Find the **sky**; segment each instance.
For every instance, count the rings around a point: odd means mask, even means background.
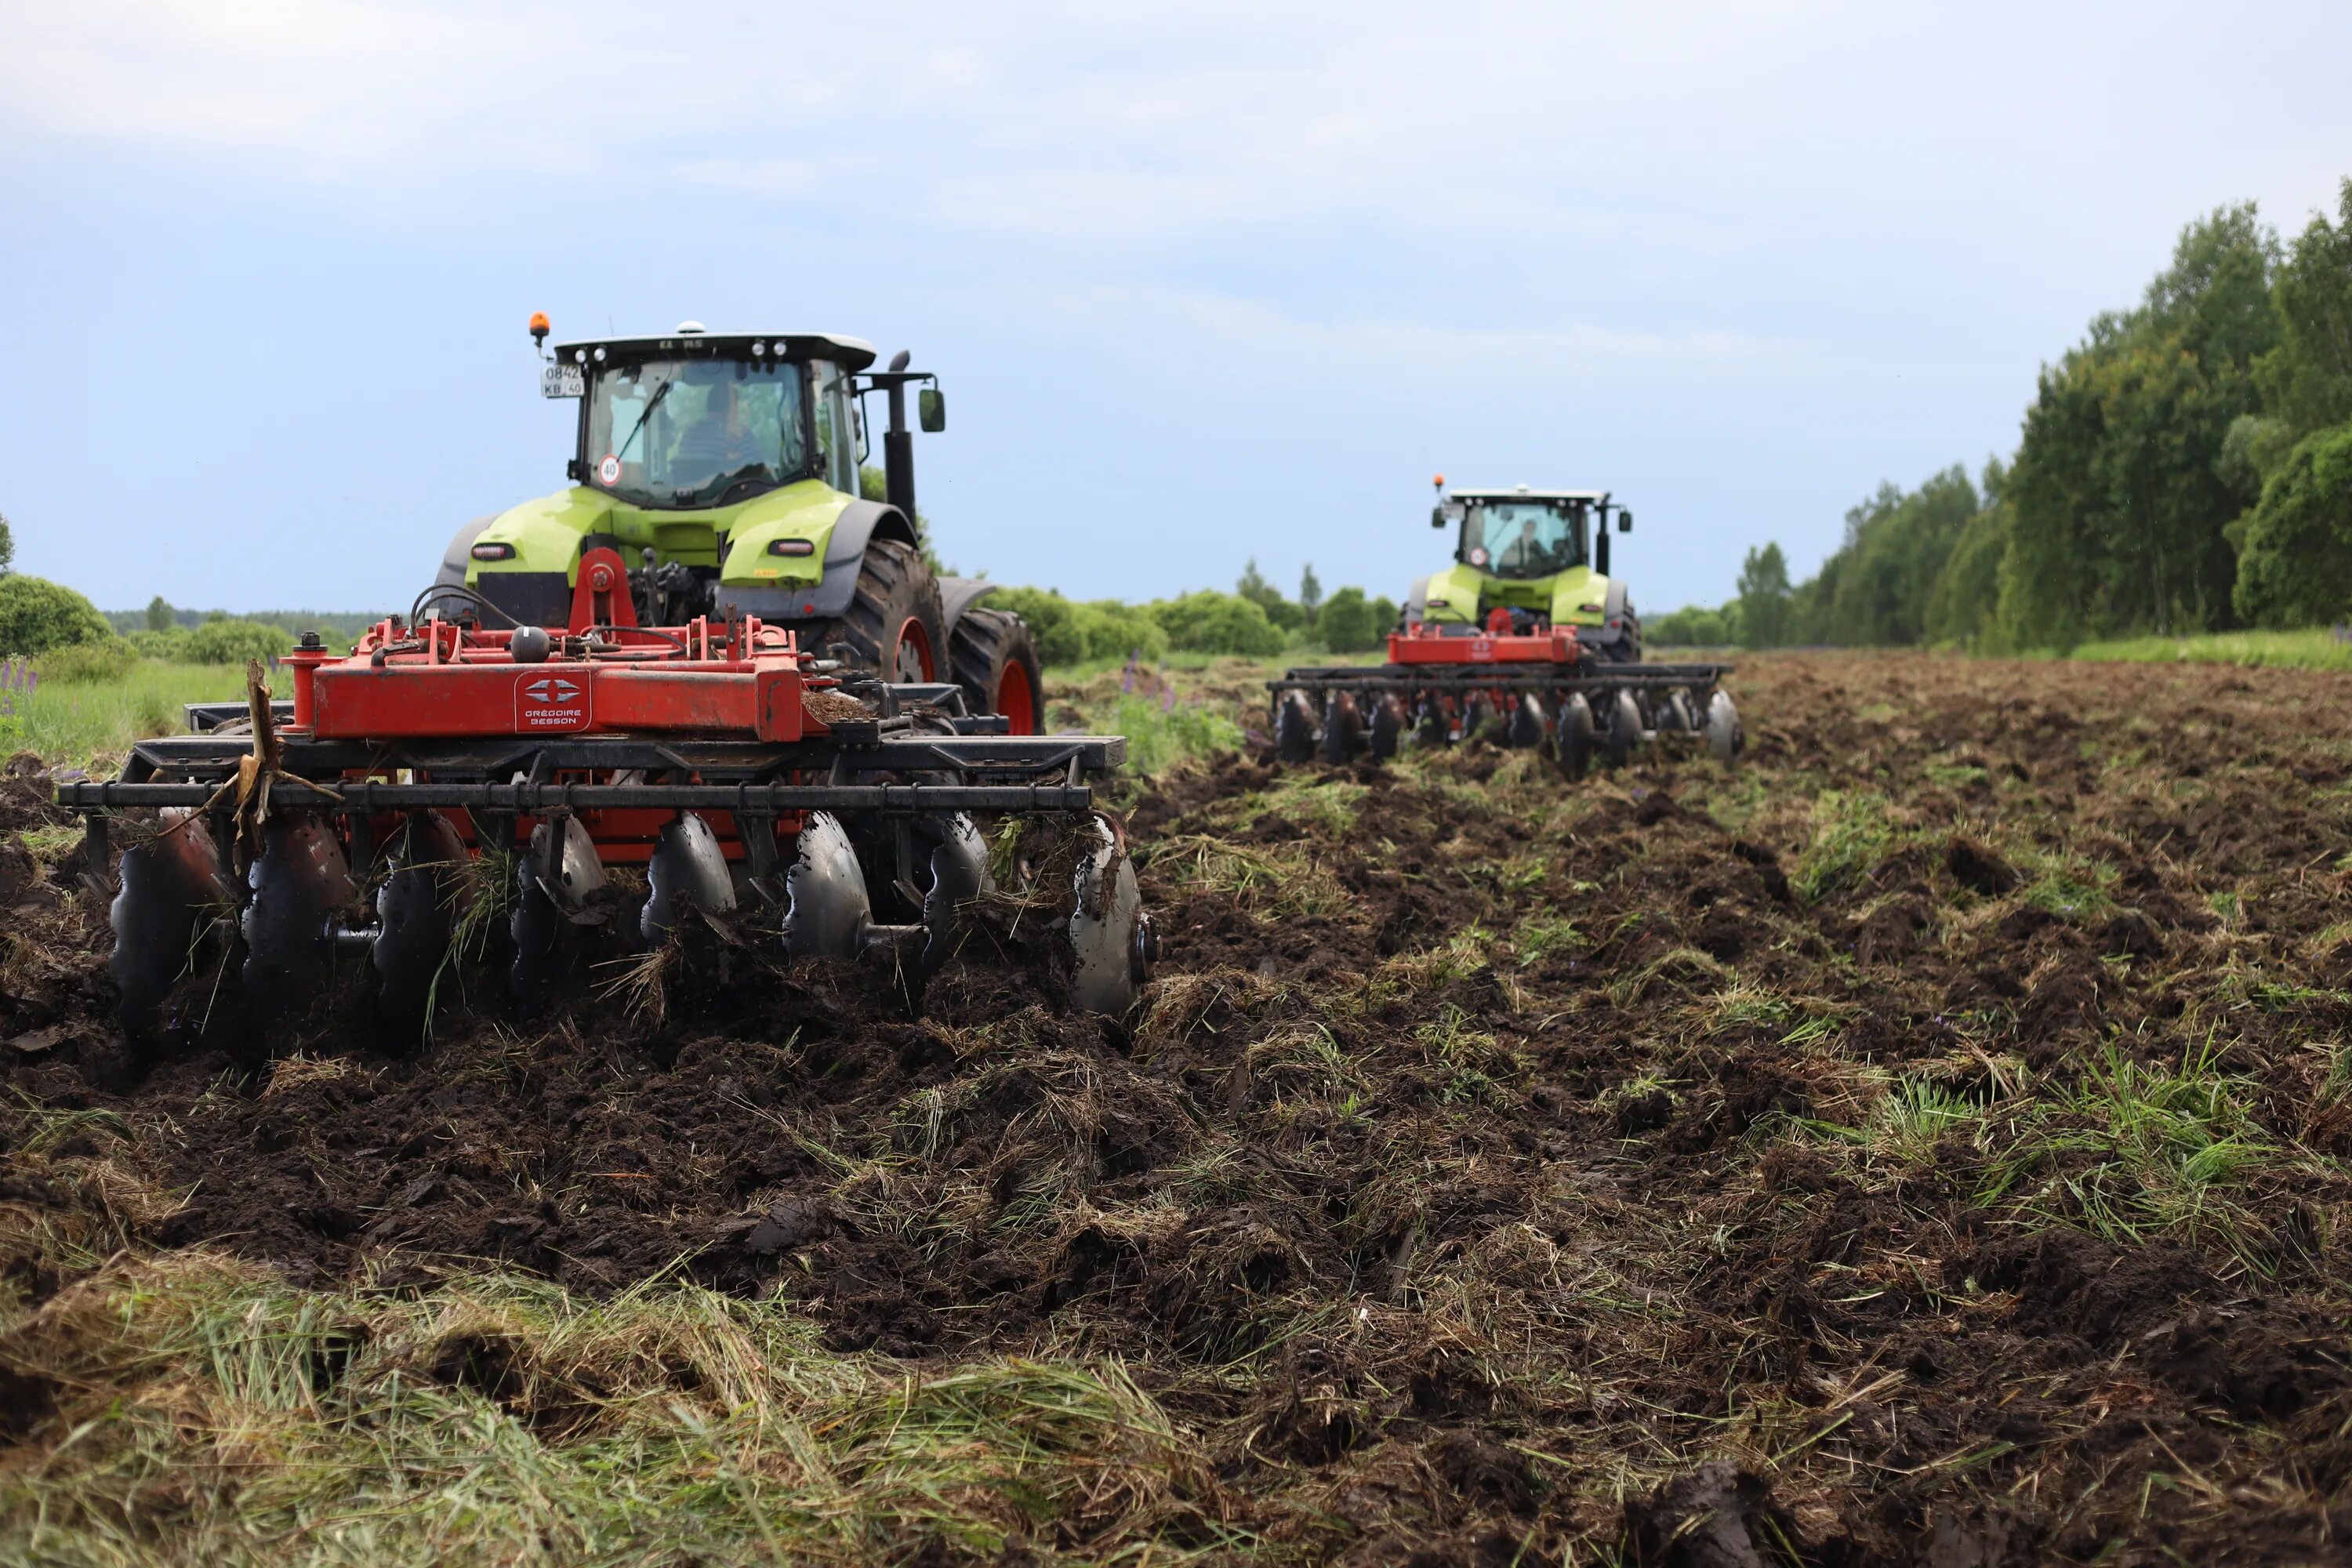
[[[799,5],[194,0],[0,0],[0,500],[22,569],[73,584],[104,606],[404,608],[462,522],[562,487],[574,405],[541,400],[526,318],[548,310],[558,336],[709,326],[855,334],[940,375],[950,427],[917,439],[919,495],[942,557],[960,570],[1092,597],[1147,598],[1233,583],[1244,565],[1396,595],[1447,553],[1427,523],[1431,481],[1610,489],[1637,519],[1614,563],[1652,609],[1728,597],[1747,548],[1777,539],[1801,576],[1839,542],[1845,510],[1878,489],[2011,451],[2037,376],[2101,310],[2132,304],[2192,216],[2247,198],[2292,232],[2352,174],[2352,5],[2293,4],[1455,4]]]

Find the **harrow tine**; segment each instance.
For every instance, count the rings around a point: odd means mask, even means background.
[[[200,813],[185,809],[166,809],[162,833],[126,848],[120,860],[121,886],[109,909],[115,946],[109,966],[118,990],[120,1014],[127,1033],[138,1037],[151,1032],[160,1021],[160,1005],[187,964],[208,910],[233,908],[236,893],[223,868],[217,846]]]
[[[678,900],[683,899],[707,913],[725,913],[736,908],[735,892],[719,841],[705,819],[697,813],[683,812],[661,830],[656,847],[647,864],[648,892],[637,919],[637,935],[646,947],[658,946],[676,928]]]

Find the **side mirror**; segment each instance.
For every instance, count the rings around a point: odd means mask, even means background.
[[[919,392],[919,422],[921,429],[928,433],[938,433],[945,429],[945,416],[943,395],[939,389],[926,387]]]
[[[1433,508],[1431,525],[1433,529],[1443,529],[1446,523],[1445,511],[1444,507],[1440,505]]]
[[[1617,527],[1619,532],[1629,532],[1633,525],[1633,518],[1631,512],[1621,509],[1619,512]]]

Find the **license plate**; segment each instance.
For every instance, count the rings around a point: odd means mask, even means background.
[[[542,367],[541,386],[543,396],[550,398],[577,398],[584,396],[584,369],[575,364],[547,364]]]

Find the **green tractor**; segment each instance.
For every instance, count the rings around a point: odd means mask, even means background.
[[[1456,530],[1455,564],[1412,584],[1402,615],[1406,626],[1431,626],[1447,636],[1495,630],[1523,632],[1537,626],[1572,629],[1585,659],[1639,664],[1642,657],[1641,625],[1622,581],[1610,576],[1611,516],[1619,532],[1631,531],[1632,513],[1612,506],[1607,490],[1538,490],[1523,484],[1507,489],[1446,489],[1441,475],[1431,526]],[[1507,623],[1497,625],[1496,610],[1507,612]]]
[[[921,429],[944,429],[944,403],[932,374],[908,370],[905,352],[876,372],[876,349],[856,338],[817,333],[713,332],[690,321],[667,335],[567,342],[547,351],[548,320],[538,313],[530,327],[542,356],[542,394],[580,402],[568,488],[468,523],[453,538],[434,586],[418,606],[511,625],[561,627],[569,621],[583,552],[604,545],[630,562],[632,606],[642,626],[679,626],[698,616],[750,616],[795,630],[803,649],[893,681],[958,688],[966,711],[1003,715],[1012,733],[1041,732],[1044,687],[1033,638],[1019,616],[980,605],[991,584],[933,574],[918,530],[907,390],[915,385]],[[885,500],[861,496],[867,395],[886,395]]]
[[[1297,666],[1271,682],[1274,751],[1282,762],[1346,763],[1362,752],[1378,760],[1396,755],[1402,743],[1440,747],[1490,733],[1510,745],[1545,749],[1570,778],[1581,777],[1593,762],[1622,767],[1640,746],[1663,733],[1704,734],[1712,754],[1729,764],[1744,747],[1744,732],[1732,698],[1719,687],[1732,665],[1644,663],[1640,622],[1622,582],[1610,576],[1611,517],[1626,532],[1633,518],[1603,490],[1466,489],[1447,493],[1441,475],[1432,526],[1456,529],[1455,564],[1412,584],[1382,665]]]

